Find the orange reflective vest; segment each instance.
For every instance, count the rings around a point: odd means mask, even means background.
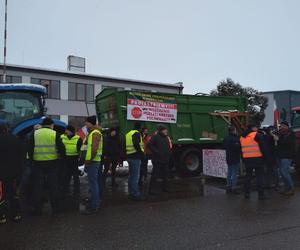
[[[242,151],[243,158],[258,158],[263,157],[263,155],[259,147],[259,145],[255,140],[255,138],[257,134],[257,132],[251,132],[245,137],[241,137],[240,140]]]

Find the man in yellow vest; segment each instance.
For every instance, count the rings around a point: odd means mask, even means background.
[[[58,199],[58,172],[59,164],[58,159],[65,156],[65,148],[60,138],[60,136],[54,129],[54,124],[51,118],[47,117],[43,119],[42,126],[40,129],[35,131],[30,139],[29,146],[29,157],[33,162],[33,198],[35,211],[34,211],[37,216],[42,214],[43,197],[44,181],[47,180],[47,185],[50,190],[50,201],[52,209],[53,214],[57,213],[59,208]]]
[[[263,184],[264,174],[264,153],[266,152],[264,144],[264,139],[262,135],[258,133],[258,127],[255,125],[249,125],[247,130],[244,132],[240,138],[241,147],[242,151],[242,157],[246,168],[245,187],[245,198],[248,199],[250,198],[251,184],[251,180],[253,173],[254,169],[257,181],[258,198],[261,200],[265,199]]]
[[[69,187],[72,176],[73,178],[73,193],[74,195],[78,195],[80,191],[80,182],[79,177],[78,162],[78,158],[79,154],[82,144],[82,140],[79,136],[75,134],[75,129],[72,125],[68,125],[65,130],[65,134],[61,135],[61,138],[66,150],[66,157],[64,163],[64,170],[63,181],[62,185],[64,194],[67,194]]]
[[[139,189],[138,181],[139,181],[141,161],[144,156],[144,146],[141,133],[140,132],[141,128],[141,124],[137,122],[134,126],[134,129],[130,131],[126,134],[126,151],[127,159],[129,166],[128,188],[129,196],[130,199],[137,201],[141,200],[141,197]]]
[[[87,215],[91,214],[96,213],[99,208],[101,200],[101,194],[102,194],[101,190],[100,173],[100,169],[101,159],[103,147],[103,138],[101,133],[100,128],[97,124],[96,116],[87,117],[85,124],[88,130],[87,140],[85,141],[86,147],[85,167],[85,171],[88,177],[89,188],[91,192],[91,196],[90,203],[86,209],[83,214]]]

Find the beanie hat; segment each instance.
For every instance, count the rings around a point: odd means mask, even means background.
[[[284,125],[285,125],[289,127],[289,123],[287,121],[283,121],[279,124]]]
[[[42,126],[46,126],[53,125],[54,124],[53,120],[49,117],[45,117],[47,118],[44,118],[42,122]]]
[[[164,125],[163,124],[159,124],[157,127],[158,132],[159,131],[162,131],[168,128]]]
[[[92,124],[92,125],[96,125],[97,121],[97,119],[95,115],[94,116],[90,116],[86,118],[86,122],[88,122]]]
[[[68,130],[74,134],[75,134],[75,129],[72,125],[68,125],[66,128],[66,130]]]
[[[134,125],[134,129],[138,130],[142,129],[140,128],[142,127],[140,122],[135,122]]]
[[[252,129],[256,127],[257,128],[259,128],[259,126],[255,124],[249,124],[248,127],[248,129],[252,130]]]

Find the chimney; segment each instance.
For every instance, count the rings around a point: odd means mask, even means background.
[[[71,55],[69,55],[67,59],[67,70],[69,71],[85,73],[85,58],[75,56]]]

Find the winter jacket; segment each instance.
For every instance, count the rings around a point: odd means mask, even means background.
[[[229,134],[224,140],[224,147],[226,151],[226,160],[228,165],[232,165],[240,163],[241,157],[241,146],[239,138],[237,135]]]
[[[264,138],[262,134],[258,133],[257,134],[254,139],[258,144],[263,157],[249,158],[243,158],[243,163],[244,161],[246,168],[247,166],[252,167],[263,167],[263,166],[265,162],[266,150]],[[242,135],[242,137],[246,138],[248,134],[252,133],[254,131],[250,130],[246,130]]]
[[[148,144],[148,146],[149,148],[152,153],[152,160],[157,162],[160,163],[169,163],[171,156],[171,150],[169,141],[168,137],[159,133],[155,135],[154,134]]]
[[[277,144],[277,148],[276,153],[277,151],[277,157],[281,159],[294,159],[294,158],[296,154],[296,149],[297,147],[295,134],[294,134],[291,130],[284,134],[282,132],[279,136],[279,139]]]
[[[122,148],[120,137],[118,135],[112,136],[111,135],[107,135],[104,139],[103,152],[103,156],[106,157],[113,159],[119,159],[121,158],[121,154]]]
[[[10,134],[1,134],[0,137],[0,179],[7,179],[5,180],[17,179],[21,177],[23,165],[24,163],[24,155],[25,151],[23,145],[19,139],[18,139],[14,136]]]

